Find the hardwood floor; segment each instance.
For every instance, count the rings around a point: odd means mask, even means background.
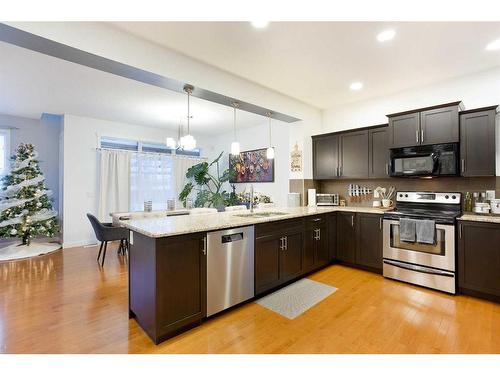
[[[0,352],[13,353],[500,353],[500,304],[463,296],[453,296],[385,279],[381,276],[337,265],[333,265],[314,274],[309,278],[337,287],[338,291],[294,320],[289,320],[254,303],[249,303],[209,320],[201,326],[156,346],[150,340],[134,320],[128,320],[127,266],[125,258],[117,255],[115,246],[109,248],[104,269],[100,269],[96,262],[97,247],[68,249],[30,260],[0,263]]]

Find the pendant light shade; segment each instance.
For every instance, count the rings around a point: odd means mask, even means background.
[[[236,111],[239,106],[239,102],[233,102],[234,113],[233,124],[233,128],[234,134],[233,141],[231,144],[231,155],[235,156],[239,155],[240,151],[240,145],[238,141],[237,142],[236,131]]]
[[[190,130],[190,121],[191,117],[190,110],[190,97],[193,91],[194,87],[186,84],[184,87],[184,90],[187,94],[188,98],[187,107],[188,111],[187,118],[187,135],[183,137],[181,137],[180,142],[180,146],[185,150],[190,151],[196,148],[196,142],[195,138],[191,135]]]
[[[166,138],[166,144],[167,148],[174,149],[178,148],[177,147],[177,143],[175,139],[171,137],[167,137],[169,138]]]
[[[266,157],[269,159],[274,159],[275,155],[275,151],[273,147],[272,146],[272,140],[271,135],[272,137],[271,130],[271,119],[272,113],[268,111],[267,115],[269,119],[269,146],[266,151]]]

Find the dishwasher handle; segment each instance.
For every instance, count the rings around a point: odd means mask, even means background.
[[[234,242],[241,241],[244,239],[243,234],[243,232],[239,232],[241,233],[237,233],[224,235],[221,236],[221,243],[225,244],[226,243],[230,243]]]

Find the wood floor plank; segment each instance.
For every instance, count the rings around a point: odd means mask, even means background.
[[[100,268],[96,262],[97,247],[68,249],[28,260],[0,263],[0,352],[9,353],[500,353],[500,305],[466,296],[454,296],[386,279],[379,275],[338,265],[328,267],[310,276],[311,279],[337,287],[337,291],[294,320],[289,320],[253,302],[241,306],[206,321],[203,325],[155,346],[134,320],[128,320],[127,259],[116,253],[116,246],[110,246],[104,268]]]

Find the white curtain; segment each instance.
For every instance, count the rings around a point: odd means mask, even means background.
[[[100,221],[110,221],[109,213],[114,212],[123,212],[129,211],[130,193],[130,168],[131,154],[127,152],[111,150],[101,150],[99,160],[99,189],[98,214]]]
[[[176,199],[175,188],[173,182],[172,157],[170,155],[166,155],[147,153],[136,153],[132,155],[130,170],[131,176],[130,193],[131,211],[143,211],[145,201],[152,201],[154,210],[165,210],[167,206],[167,199]]]
[[[200,158],[189,157],[179,156],[173,156],[173,167],[175,179],[175,195],[177,207],[183,207],[183,203],[179,201],[178,197],[187,182],[186,175],[187,170],[191,167],[205,160],[206,159]]]

